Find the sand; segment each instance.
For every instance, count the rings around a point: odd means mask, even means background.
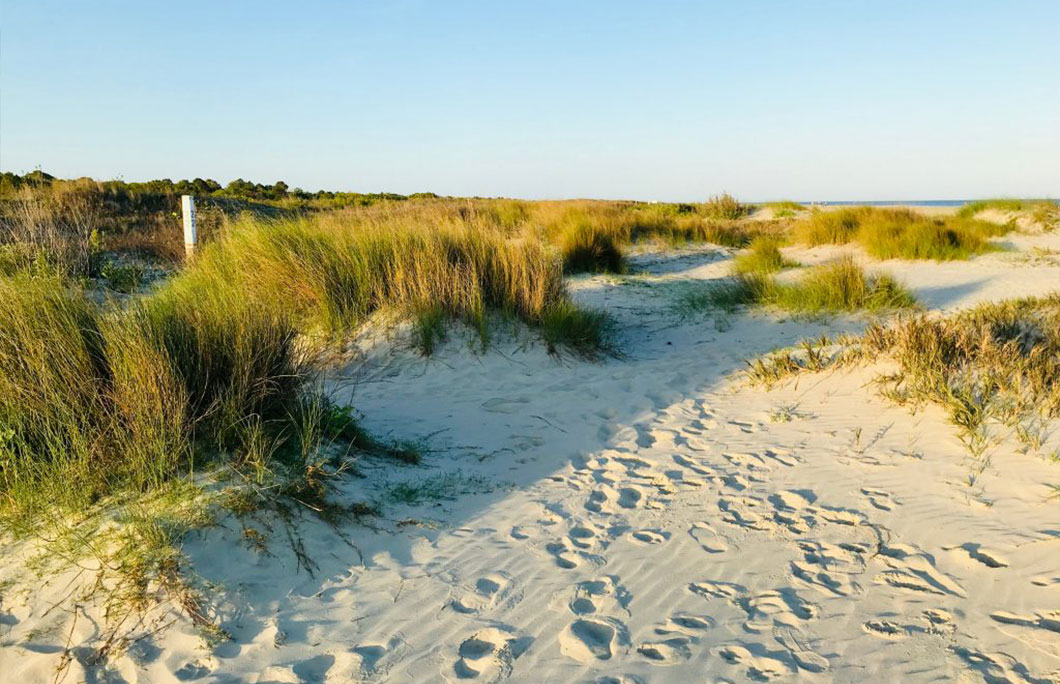
[[[191,535],[185,549],[218,605],[215,616],[233,639],[208,649],[189,619],[159,608],[134,642],[104,665],[90,663],[90,642],[100,630],[99,607],[87,602],[77,613],[50,608],[81,582],[74,571],[46,578],[31,592],[14,559],[25,549],[8,548],[0,577],[16,580],[0,591],[0,680],[21,683],[52,682],[67,642],[76,647],[62,682],[724,682],[753,681],[1052,682],[1060,671],[1060,502],[1046,485],[1060,482],[1060,466],[1003,441],[980,476],[939,408],[913,414],[876,396],[868,383],[885,367],[810,376],[768,392],[742,384],[737,374],[746,359],[813,335],[862,329],[862,316],[803,322],[765,314],[683,319],[669,305],[687,282],[724,276],[731,252],[700,248],[637,256],[641,276],[576,278],[576,298],[609,309],[619,320],[624,358],[595,363],[552,357],[526,333],[477,355],[458,333],[427,361],[382,335],[362,339],[360,356],[332,380],[338,396],[358,407],[369,430],[399,438],[423,438],[430,448],[421,467],[401,467],[367,459],[358,464],[362,476],[342,482],[342,500],[382,502],[382,516],[336,529],[308,515],[288,528],[274,520],[266,554],[249,547],[237,520]],[[1018,236],[1019,253],[990,254],[958,263],[872,262],[902,279],[934,310],[949,311],[986,301],[1060,290],[1060,264],[1046,252],[1031,260],[1031,248],[1060,249],[1060,235]],[[835,255],[831,248],[789,251],[806,264]],[[1056,429],[1046,447],[1060,448]]]

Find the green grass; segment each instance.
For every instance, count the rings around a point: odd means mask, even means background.
[[[702,206],[701,211],[707,217],[716,219],[733,220],[739,219],[747,215],[751,211],[751,207],[740,202],[734,197],[726,192],[712,197]]]
[[[733,273],[737,275],[756,274],[771,274],[796,265],[795,263],[784,258],[779,249],[781,242],[776,236],[763,235],[756,238],[752,241],[747,252],[739,255],[733,260]]]
[[[808,314],[866,311],[873,312],[913,307],[916,303],[915,297],[904,287],[887,274],[869,275],[851,258],[843,258],[836,261],[809,269],[795,283],[774,285],[766,302],[788,311]]]
[[[996,198],[969,202],[962,206],[957,212],[960,217],[971,218],[983,211],[990,209],[1008,212],[1032,211],[1043,205],[1056,207],[1056,201],[1041,199]]]
[[[916,306],[914,295],[888,275],[869,275],[849,257],[808,269],[793,283],[778,282],[774,277],[759,273],[746,273],[735,276],[732,280],[691,290],[682,297],[678,308],[686,313],[714,309],[730,312],[742,306],[769,306],[799,314],[820,314],[865,311],[879,312]]]
[[[814,372],[847,365],[893,361],[899,369],[876,380],[881,394],[893,402],[915,406],[928,403],[943,406],[966,448],[977,458],[985,458],[992,444],[997,443],[998,431],[1007,431],[1029,451],[1040,452],[1047,439],[1049,423],[1060,417],[1060,295],[985,304],[947,317],[912,315],[887,324],[871,323],[863,335],[803,344],[803,353],[783,352],[755,361],[748,374],[752,381],[769,385],[805,372]]]
[[[1010,225],[1003,226],[960,216],[932,217],[905,209],[886,209],[866,207],[818,210],[796,223],[792,230],[792,238],[799,243],[810,245],[858,243],[872,256],[882,259],[900,258],[905,259],[956,260],[999,249],[988,239],[1009,233],[1014,227]]]
[[[772,209],[776,212],[781,211],[796,212],[805,210],[806,206],[800,203],[789,200],[782,200],[780,201],[768,202],[763,205],[766,207]]]

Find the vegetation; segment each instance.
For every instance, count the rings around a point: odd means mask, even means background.
[[[965,259],[973,255],[998,249],[987,240],[1011,231],[1012,225],[1000,226],[996,224],[958,216],[931,217],[906,209],[885,209],[869,207],[858,207],[833,210],[818,210],[796,223],[792,231],[794,241],[809,245],[858,243],[872,256],[882,259],[898,258],[944,260]]]
[[[733,263],[733,272],[737,275],[745,275],[754,274],[765,275],[777,272],[797,264],[784,258],[779,249],[781,243],[778,237],[770,235],[762,235],[752,241],[747,252],[736,256]]]
[[[728,193],[724,193],[710,198],[703,208],[704,215],[715,219],[736,220],[741,218],[750,212],[752,207],[741,203],[734,197]]]
[[[752,271],[739,274],[729,281],[697,288],[683,295],[679,308],[687,312],[716,309],[731,312],[742,306],[769,306],[800,314],[818,314],[863,311],[880,311],[913,307],[917,302],[909,291],[887,274],[868,275],[850,256],[809,269],[793,283],[779,282],[765,273]]]
[[[881,393],[891,401],[914,406],[931,403],[943,406],[958,429],[961,439],[972,454],[982,458],[994,441],[988,429],[992,423],[1009,429],[1027,449],[1038,451],[1045,442],[1047,421],[1060,417],[1060,295],[986,304],[942,319],[922,314],[902,318],[888,325],[872,323],[864,335],[804,344],[802,353],[787,351],[755,362],[750,371],[751,380],[769,385],[800,373],[888,359],[897,363],[898,371],[878,378]]]
[[[991,209],[1006,212],[1023,212],[1034,213],[1040,211],[1057,211],[1058,207],[1056,201],[1045,199],[1029,199],[1000,198],[996,199],[978,200],[964,204],[958,211],[958,216],[965,218],[971,218],[984,211]]]

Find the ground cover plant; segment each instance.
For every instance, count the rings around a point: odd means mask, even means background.
[[[782,352],[754,361],[748,375],[754,382],[770,385],[805,372],[891,360],[898,369],[877,379],[882,395],[898,404],[916,407],[929,402],[943,407],[958,430],[962,442],[985,468],[984,457],[997,439],[997,426],[1008,430],[1029,450],[1039,451],[1048,437],[1048,422],[1060,417],[1060,295],[985,304],[944,318],[921,314],[901,317],[890,323],[871,323],[863,335],[804,343],[801,350]]]
[[[791,231],[792,241],[810,246],[856,242],[872,256],[881,259],[895,258],[944,260],[965,259],[971,256],[998,249],[989,239],[1006,234],[1014,229],[1014,225],[999,225],[962,216],[929,216],[906,209],[888,209],[869,207],[857,207],[832,210],[818,210],[796,222]]]
[[[723,282],[703,285],[684,293],[678,305],[679,310],[687,312],[718,310],[732,312],[742,306],[773,307],[794,313],[811,315],[863,311],[875,312],[913,307],[917,304],[914,296],[902,285],[886,274],[867,274],[852,257],[846,257],[808,269],[793,281],[780,281],[766,271],[744,270],[747,266],[737,266],[735,277]]]

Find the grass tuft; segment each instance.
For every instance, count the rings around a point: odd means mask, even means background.
[[[884,209],[869,207],[858,207],[833,210],[818,210],[796,223],[791,234],[796,242],[810,245],[858,243],[872,256],[882,259],[895,258],[945,260],[965,259],[977,254],[998,249],[988,239],[1008,233],[1014,228],[1010,225],[1003,226],[958,216],[936,217],[926,216],[907,209]]]
[[[749,247],[749,251],[736,257],[733,263],[733,273],[737,275],[756,274],[772,274],[797,264],[784,258],[779,249],[781,242],[777,237],[766,235],[754,238]]]
[[[771,306],[799,314],[819,314],[864,311],[875,312],[916,306],[915,297],[897,281],[885,274],[868,275],[850,256],[809,269],[793,283],[780,282],[763,272],[744,272],[725,282],[694,289],[684,295],[678,308],[686,312],[716,309],[731,312],[742,306]]]

